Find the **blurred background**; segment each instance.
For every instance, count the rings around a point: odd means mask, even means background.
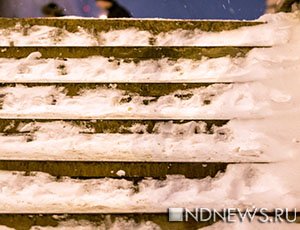
[[[266,0],[119,0],[118,2],[130,11],[133,17],[142,18],[166,18],[189,19],[255,19],[261,16],[266,10]],[[0,17],[39,17],[43,16],[41,10],[44,5],[50,2],[54,2],[63,7],[66,15],[71,15],[89,17],[98,17],[100,13],[95,4],[95,0],[0,0]]]

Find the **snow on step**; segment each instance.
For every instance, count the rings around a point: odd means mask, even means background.
[[[144,46],[151,45],[174,46],[178,45],[201,46],[264,45],[272,45],[285,44],[289,37],[289,26],[293,23],[298,23],[296,14],[294,15],[267,15],[262,17],[257,21],[248,22],[234,21],[206,21],[164,20],[159,19],[151,20],[102,20],[75,18],[75,19],[66,18],[62,19],[0,19],[0,45],[5,46],[11,45],[18,46],[64,46],[68,45],[77,46],[96,46],[100,45],[107,46],[130,46],[135,45]]]
[[[254,30],[248,31],[241,27],[251,27],[257,26],[257,29],[266,29],[262,22],[222,21],[205,21],[193,20],[189,21],[177,20],[127,20],[121,19],[113,20],[75,19],[25,19],[5,19],[1,19],[0,34],[1,41],[0,45],[4,46],[11,45],[21,46],[44,45],[50,46],[51,45],[75,45],[94,46],[103,45],[110,46],[121,45],[132,46],[133,44],[142,46],[153,45],[178,45],[188,37],[197,37],[194,42],[185,42],[191,45],[198,45],[199,41],[203,36],[198,35],[205,33],[206,35],[213,34],[211,41],[202,41],[202,45],[231,45],[225,43],[217,32],[224,31],[222,37],[237,34],[234,30],[241,28],[241,39],[235,38],[237,39],[231,43],[239,45],[249,45],[249,40],[244,38]],[[169,41],[174,32],[179,40],[176,42]],[[265,44],[265,40],[259,42]]]
[[[233,30],[241,27],[248,26],[253,26],[263,24],[263,22],[253,21],[239,21],[229,20],[225,21],[211,20],[193,20],[161,19],[109,19],[103,20],[99,19],[83,18],[78,17],[74,18],[67,17],[63,18],[25,18],[21,19],[11,18],[1,18],[1,28],[8,29],[19,25],[24,27],[37,25],[42,26],[47,26],[60,28],[64,28],[70,31],[76,31],[80,28],[84,28],[90,30],[97,30],[107,32],[113,30],[119,30],[126,29],[134,27],[140,30],[148,30],[154,33],[161,32],[169,32],[178,29],[190,30],[199,29],[203,31],[212,32],[220,32],[226,30]]]
[[[1,70],[0,78],[1,82],[35,82],[39,81],[54,82],[108,82],[125,82],[202,82],[239,81],[246,81],[266,77],[266,69],[265,64],[269,63],[275,56],[272,52],[269,58],[266,58],[265,49],[260,49],[249,53],[248,57],[242,58],[238,58],[223,57],[211,59],[193,60],[189,56],[176,60],[171,60],[165,57],[158,60],[141,60],[137,62],[107,58],[99,56],[84,58],[72,58],[62,59],[52,58],[44,59],[39,52],[32,53],[23,59],[1,58],[0,66]],[[279,73],[278,65],[274,64],[274,73]],[[256,64],[257,60],[261,64]],[[298,63],[294,63],[296,68]],[[194,48],[190,51],[194,52]]]
[[[192,208],[197,207],[200,203],[202,207],[221,209],[227,207],[237,207],[241,208],[264,207],[271,210],[276,207],[284,207],[292,209],[300,205],[299,196],[288,189],[287,184],[292,188],[296,186],[292,181],[298,179],[293,167],[297,164],[292,162],[272,165],[233,165],[228,168],[225,174],[220,174],[215,178],[208,177],[201,180],[193,179],[186,179],[180,176],[171,176],[163,181],[151,179],[144,180],[135,184],[131,181],[112,179],[102,179],[82,180],[65,178],[57,179],[46,174],[38,173],[27,174],[12,172],[0,172],[0,183],[2,188],[0,192],[1,206],[0,213],[72,213],[76,212],[95,213],[146,212],[165,212],[168,207],[174,206]],[[289,178],[282,174],[278,168],[284,169],[288,173]]]
[[[126,120],[112,121],[104,121],[111,132],[101,129],[97,131],[97,122],[94,126],[89,124],[98,121],[82,121],[64,120],[43,120],[18,122],[18,120],[1,120],[0,159],[39,160],[54,160],[121,161],[148,161],[203,162],[278,161],[296,157],[299,150],[300,122],[297,115],[285,115],[287,116],[264,119],[232,120],[228,123],[212,125],[208,131],[206,122],[194,120],[185,122],[159,121],[146,121],[140,122],[130,121],[132,125],[126,126]],[[114,128],[120,125],[122,131],[122,123],[124,131],[129,130],[128,135]],[[155,124],[151,132],[147,131],[150,124]]]
[[[294,84],[290,85],[280,85],[282,79],[278,79],[277,83],[272,80],[268,80],[264,82],[259,82],[232,84],[213,84],[206,87],[197,88],[202,84],[181,85],[163,84],[151,84],[143,86],[146,90],[145,92],[138,90],[140,84],[133,85],[127,84],[125,86],[99,84],[99,88],[96,84],[46,84],[46,86],[39,84],[28,85],[24,84],[3,84],[0,88],[1,101],[0,108],[0,118],[19,118],[86,119],[103,119],[107,118],[116,119],[124,119],[128,118],[143,119],[220,119],[247,118],[259,118],[299,109],[294,108],[294,103],[300,102],[300,98]],[[295,78],[294,83],[300,80]],[[77,112],[84,111],[83,114]]]
[[[45,81],[50,82],[109,82],[131,82],[162,82],[232,82],[244,82],[268,79],[277,79],[286,76],[291,76],[300,71],[300,62],[298,58],[299,48],[294,40],[286,45],[269,48],[256,48],[256,49],[236,47],[229,47],[230,52],[239,53],[240,49],[244,50],[244,56],[232,58],[228,56],[227,48],[185,48],[175,47],[171,48],[163,47],[148,48],[146,47],[140,48],[130,54],[126,54],[128,58],[140,49],[147,51],[148,60],[140,59],[138,61],[128,60],[97,56],[82,58],[68,58],[62,59],[52,54],[52,58],[41,58],[42,54],[39,52],[30,53],[30,52],[51,49],[59,56],[59,48],[7,48],[2,51],[11,51],[9,55],[25,57],[20,59],[7,58],[5,53],[0,54],[4,58],[0,58],[0,66],[1,70],[0,79],[1,82],[37,82]],[[218,55],[218,58],[202,58],[200,61],[195,59],[202,57],[201,51],[205,50],[207,56]],[[96,55],[100,53],[107,48],[100,48],[101,52],[90,48],[89,50]],[[75,50],[73,54],[67,50],[67,55],[83,55]],[[180,50],[184,50],[187,52],[185,58],[181,57]],[[11,50],[23,50],[19,55],[14,54]],[[291,37],[297,37],[297,33],[292,33]],[[106,55],[111,56],[112,54],[107,51]],[[191,57],[189,52],[194,53]],[[155,52],[160,49],[160,53]],[[177,60],[172,60],[175,56]]]

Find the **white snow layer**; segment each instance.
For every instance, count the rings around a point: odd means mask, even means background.
[[[15,212],[58,212],[124,212],[128,211],[139,212],[151,211],[164,212],[170,207],[181,207],[192,208],[201,207],[221,209],[226,208],[244,208],[263,207],[271,210],[276,207],[288,208],[292,210],[300,207],[299,186],[296,182],[299,174],[299,160],[295,161],[268,165],[230,165],[225,174],[220,174],[214,178],[208,177],[202,180],[194,179],[186,179],[181,176],[171,176],[163,181],[149,179],[141,181],[137,186],[127,180],[107,179],[79,180],[66,178],[56,179],[48,175],[40,173],[34,173],[29,176],[25,176],[21,173],[5,172],[0,172],[0,199],[1,203],[0,212],[10,211]]]
[[[49,60],[36,58],[36,54],[26,59],[18,60],[0,59],[1,82],[52,81],[86,81],[90,82],[135,81],[183,81],[187,82],[212,81],[239,81],[240,83],[227,86],[220,85],[219,94],[212,98],[212,103],[206,106],[202,104],[203,96],[215,91],[214,87],[194,90],[195,95],[187,101],[182,101],[171,95],[163,97],[152,105],[147,106],[141,105],[141,97],[136,96],[132,102],[123,105],[117,104],[122,95],[121,91],[104,90],[86,91],[80,96],[71,98],[53,87],[44,87],[30,90],[22,86],[1,88],[1,94],[5,94],[0,117],[35,117],[44,116],[53,117],[74,116],[74,111],[85,111],[85,116],[93,118],[98,117],[132,117],[137,114],[141,117],[160,118],[164,117],[215,118],[235,118],[223,128],[227,134],[225,139],[220,138],[217,131],[214,135],[186,133],[183,135],[176,133],[176,128],[171,132],[137,135],[99,134],[90,136],[79,133],[80,127],[70,127],[60,122],[53,124],[36,124],[39,128],[32,142],[26,142],[26,138],[19,136],[0,136],[0,150],[4,158],[38,158],[63,159],[68,158],[93,159],[133,159],[138,158],[150,160],[164,159],[177,160],[187,159],[212,161],[216,159],[237,160],[247,160],[252,159],[278,161],[282,162],[269,165],[232,165],[225,173],[213,178],[194,180],[173,176],[164,181],[148,179],[136,185],[124,180],[101,179],[89,180],[56,179],[41,173],[25,176],[20,173],[0,172],[0,211],[22,212],[55,211],[129,211],[164,211],[170,207],[189,207],[226,208],[231,207],[300,208],[299,166],[300,160],[300,96],[299,89],[300,77],[300,13],[263,16],[260,20],[268,21],[268,24],[221,33],[200,33],[195,30],[195,36],[185,36],[186,32],[169,35],[159,35],[158,44],[221,45],[247,45],[251,44],[273,45],[273,48],[252,50],[245,59],[232,59],[228,57],[202,61],[180,60],[176,63],[165,60],[155,61],[145,61],[138,64],[130,63],[109,63],[106,58],[94,57],[85,59]],[[25,39],[15,39],[19,34],[13,31],[1,39],[4,45],[12,39],[17,46],[20,41],[30,45]],[[121,39],[140,42],[146,42],[144,33],[142,39],[138,39],[139,33],[128,31],[129,36]],[[262,225],[258,226],[238,224],[230,227],[238,229],[261,229]],[[229,227],[219,223],[207,229],[225,229]],[[52,106],[48,104],[52,94],[56,96],[57,104]],[[36,33],[48,34],[49,28],[37,28]],[[66,67],[66,73],[59,72],[57,68],[62,62]],[[110,38],[106,40],[120,45],[129,42],[115,40]],[[45,46],[51,41],[41,39]],[[64,44],[68,39],[53,44]],[[292,225],[283,226],[292,230]],[[106,36],[115,36],[112,32]]]

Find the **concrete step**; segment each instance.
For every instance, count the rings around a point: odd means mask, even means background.
[[[146,178],[150,178],[163,179],[170,175],[182,175],[188,178],[193,178],[202,179],[208,177],[215,177],[220,172],[224,172],[229,164],[249,164],[249,162],[241,163],[227,162],[152,162],[150,161],[146,162],[106,161],[71,161],[31,160],[18,160],[14,159],[8,160],[2,160],[0,157],[0,170],[7,171],[17,171],[30,173],[31,172],[42,172],[47,173],[53,176],[62,177],[68,177],[85,179],[94,178],[125,178],[129,180],[140,180]],[[264,164],[268,164],[265,162],[252,162],[250,163]]]
[[[38,130],[40,125],[43,124],[51,125],[53,123],[59,122],[63,122],[64,124],[73,126],[82,129],[82,134],[110,133],[129,134],[137,133],[140,134],[146,133],[153,134],[158,133],[157,126],[167,124],[174,124],[183,125],[191,122],[200,123],[198,124],[204,127],[200,130],[195,129],[194,132],[195,134],[199,133],[212,134],[213,132],[213,127],[221,127],[227,124],[230,120],[199,120],[195,119],[191,120],[170,120],[166,119],[156,120],[136,120],[132,119],[116,120],[77,120],[67,119],[63,120],[51,119],[0,119],[0,134],[7,136],[9,135],[22,134],[34,134]],[[136,125],[147,126],[146,131],[135,132],[131,129]],[[26,126],[27,126],[26,131],[21,129]]]
[[[54,160],[50,158],[44,159],[41,154],[40,157],[34,160],[31,155],[25,159],[18,159],[18,157],[4,158],[0,156],[0,170],[21,171],[31,172],[38,171],[44,172],[56,176],[64,176],[85,178],[104,177],[119,178],[118,172],[121,170],[126,174],[120,177],[129,178],[143,178],[147,177],[160,178],[164,178],[168,175],[183,175],[188,178],[204,178],[208,176],[214,177],[219,171],[224,172],[229,164],[237,164],[240,162],[199,162],[195,161],[189,162],[175,162],[170,159],[169,161],[158,161],[150,158],[144,162],[136,155],[137,161],[128,160],[124,159],[120,160],[107,161],[103,160],[89,161],[87,157],[76,160]],[[32,119],[0,119],[0,131],[4,136],[25,135],[29,135],[34,136],[40,125],[44,125],[51,126],[52,123],[61,122],[81,129],[83,134],[109,133],[130,134],[135,133],[130,129],[135,125],[147,125],[147,133],[157,133],[157,125],[169,123],[180,125],[184,125],[190,122],[194,122],[199,123],[199,126],[204,127],[200,130],[194,130],[194,134],[200,133],[209,135],[214,133],[213,127],[221,127],[227,124],[229,120],[70,120],[40,119],[36,120]],[[257,163],[262,164],[267,162],[253,162],[250,163]],[[145,132],[137,132],[141,135]],[[240,164],[246,164],[250,162],[244,162]],[[26,126],[25,130],[20,130]]]
[[[247,130],[247,120],[217,120],[195,119],[186,120],[176,119],[110,119],[106,118],[102,120],[74,119],[55,119],[50,117],[42,119],[0,119],[0,159],[4,160],[65,161],[96,161],[156,162],[253,162],[277,161],[276,159],[270,158],[268,148],[259,149],[246,147],[234,140],[244,131],[237,128],[232,124],[244,124]],[[268,139],[264,139],[265,143],[273,143]],[[259,130],[252,130],[253,135]],[[250,142],[256,143],[257,139]]]
[[[168,213],[140,213],[107,213],[106,214],[100,213],[71,213],[67,214],[61,213],[6,213],[0,214],[0,223],[17,230],[29,230],[32,226],[49,227],[57,227],[64,222],[72,222],[79,225],[83,223],[86,225],[90,223],[93,227],[101,229],[108,229],[115,223],[120,221],[129,222],[133,221],[132,224],[137,224],[142,223],[148,225],[148,229],[159,230],[157,229],[166,230],[183,230],[200,229],[221,222],[221,218],[217,216],[216,220],[204,221],[196,221],[190,217],[188,222],[184,221],[180,222],[172,222],[168,221]],[[289,220],[294,219],[295,213],[288,213],[287,216],[283,215],[282,220]],[[266,213],[269,218],[274,219],[275,213],[273,212]],[[300,213],[297,213],[296,223],[300,225]],[[203,218],[206,218],[210,215],[207,213],[203,213]],[[130,229],[134,229],[134,226],[131,226]],[[258,214],[257,217],[261,217]],[[228,224],[224,225],[228,227]]]
[[[114,213],[100,214],[94,213],[68,214],[52,213],[50,214],[0,214],[0,224],[13,228],[17,230],[29,230],[32,226],[47,227],[58,227],[63,222],[74,222],[78,226],[83,223],[86,223],[82,226],[90,225],[98,229],[110,229],[111,226],[117,222],[132,222],[132,226],[129,225],[126,229],[134,229],[135,225],[143,224],[149,227],[146,229],[159,230],[171,230],[169,229],[180,230],[197,229],[212,225],[214,223],[213,221],[207,222],[198,222],[194,221],[190,222],[168,222],[168,213]]]
[[[234,57],[243,57],[251,50],[255,48],[267,48],[266,46],[256,47],[245,47],[247,46],[239,47],[230,46],[226,47],[151,47],[110,47],[101,47],[98,46],[94,47],[1,47],[0,52],[0,58],[23,58],[27,57],[34,52],[40,52],[42,58],[85,58],[95,56],[100,56],[113,59],[124,59],[130,61],[138,62],[144,60],[154,59],[155,60],[165,58],[172,60],[185,59],[201,60],[203,58],[218,58],[227,56]]]
[[[107,32],[113,30],[121,30],[133,28],[139,30],[148,31],[154,34],[158,34],[162,32],[168,32],[179,29],[182,30],[193,30],[197,29],[209,32],[218,32],[228,30],[232,30],[246,26],[253,26],[263,24],[263,22],[251,21],[238,21],[194,20],[174,20],[152,19],[136,19],[132,20],[120,19],[110,19],[106,20],[96,19],[90,19],[74,18],[76,19],[64,18],[61,19],[41,18],[13,19],[9,18],[0,18],[0,28],[5,29],[11,28],[19,25],[23,27],[42,26],[46,26],[62,28],[72,32],[77,32],[81,28],[94,32]]]
[[[58,90],[63,91],[67,96],[72,97],[82,95],[83,91],[94,90],[103,90],[107,89],[124,91],[124,94],[134,96],[138,95],[144,97],[159,97],[169,95],[174,93],[178,91],[177,97],[182,99],[187,98],[193,96],[189,91],[195,89],[205,88],[212,85],[224,85],[231,84],[228,82],[224,83],[220,82],[216,83],[160,83],[113,83],[115,82],[107,83],[68,83],[59,83],[51,82],[53,83],[44,82],[26,83],[28,82],[8,83],[9,82],[1,83],[0,81],[0,90],[4,88],[9,88],[24,87],[28,88],[41,87],[54,87]],[[186,93],[182,92],[182,96],[180,91],[187,91]],[[4,93],[1,97],[5,97]],[[129,97],[127,101],[130,101]],[[189,96],[184,94],[189,94]]]
[[[222,101],[231,90],[239,88],[243,88],[243,83],[218,83],[216,84],[210,83],[113,83],[45,83],[0,83],[0,117],[8,119],[13,118],[28,118],[37,119],[41,118],[62,119],[125,119],[129,118],[142,119],[195,119],[228,119],[233,118],[232,113],[223,114],[218,107],[215,107],[214,101]],[[196,104],[200,105],[193,109],[192,113],[184,112]],[[248,117],[244,109],[241,113],[241,117]],[[155,106],[162,107],[165,111],[158,111]],[[234,109],[234,105],[229,103],[228,105]],[[86,111],[78,114],[77,110]],[[100,105],[106,109],[100,109]],[[66,107],[71,108],[66,111]],[[228,107],[226,111],[231,111]],[[37,108],[32,110],[29,108]],[[215,112],[208,112],[212,110]]]

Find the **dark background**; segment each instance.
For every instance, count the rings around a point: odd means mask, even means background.
[[[128,6],[136,17],[153,17],[176,18],[204,19],[256,19],[264,13],[265,9],[265,0],[120,0],[124,5]]]
[[[265,9],[265,0],[118,0],[122,5],[126,6],[135,17],[144,18],[167,18],[190,19],[256,19],[264,13]],[[95,7],[94,0],[14,0],[0,0],[0,16],[5,17],[38,17],[42,16],[40,10],[43,5],[51,2],[55,2],[64,7],[67,15],[87,16],[92,17],[96,17],[100,14]]]

